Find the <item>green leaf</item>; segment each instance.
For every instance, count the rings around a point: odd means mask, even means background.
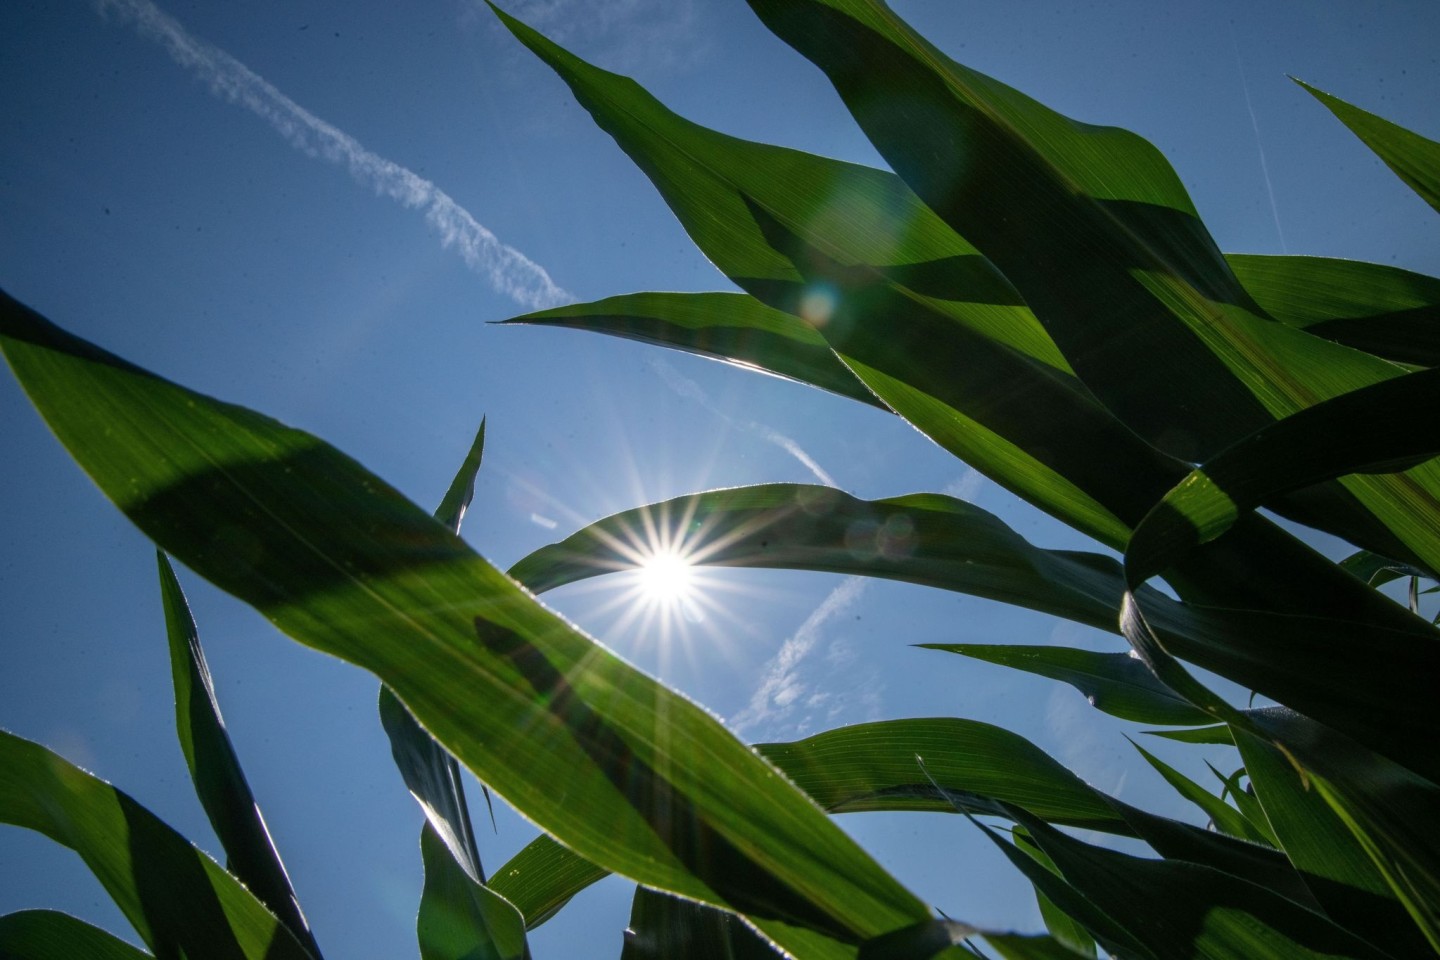
[[[1094,955],[1077,951],[1049,936],[1022,935],[1011,933],[997,933],[987,932],[982,935],[986,943],[996,950],[1004,960],[1081,960]]]
[[[984,722],[951,718],[893,720],[847,726],[790,743],[757,744],[755,749],[830,813],[875,810],[945,810],[955,806],[982,813],[998,813],[997,800],[1025,807],[1039,816],[1067,825],[1125,833],[1131,832],[1102,795],[1024,738]],[[916,762],[917,756],[924,759],[924,770]]]
[[[321,956],[259,808],[242,770],[226,730],[191,612],[168,558],[157,551],[160,584],[166,624],[175,696],[177,733],[195,789],[227,857],[227,868],[256,895],[287,927],[314,957]]]
[[[1290,711],[1278,711],[1249,717],[1248,729],[1236,730],[1237,742],[1243,744],[1245,733],[1281,749],[1309,789],[1314,790],[1344,823],[1435,951],[1440,953],[1440,840],[1432,827],[1440,816],[1440,787],[1339,734]],[[1327,852],[1327,863],[1317,863],[1314,854],[1305,852],[1302,842],[1297,862],[1312,862],[1322,879],[1342,870],[1336,861],[1354,858],[1342,845]],[[1285,782],[1257,764],[1258,791],[1272,791]],[[1364,873],[1352,865],[1344,870],[1361,891],[1374,888],[1373,880],[1360,880]],[[1264,759],[1252,744],[1242,746],[1242,756]],[[1323,830],[1324,822],[1312,825]],[[1366,901],[1362,891],[1359,904]]]
[[[1380,958],[1385,955],[1320,915],[1266,889],[1206,867],[1178,861],[1143,859],[1083,843],[1019,809],[1012,812],[1056,865],[1063,878],[1088,901],[1125,927],[1126,931],[1160,957],[1237,958],[1288,960],[1295,958]]]
[[[1063,681],[1077,688],[1094,707],[1108,714],[1134,722],[1179,725],[1198,725],[1210,722],[1210,716],[1195,708],[1160,683],[1143,663],[1128,653],[1105,654],[1064,647],[1024,645],[920,644],[925,648],[942,650]]]
[[[525,936],[525,924],[520,912],[500,895],[475,880],[461,865],[428,820],[422,829],[421,848],[425,872],[425,882],[417,919],[417,929],[421,960],[528,960],[529,954]]]
[[[1314,335],[1397,362],[1425,366],[1440,365],[1440,279],[1381,264],[1318,257],[1243,255],[1230,254],[1225,258],[1243,286],[1269,316]]]
[[[874,501],[860,500],[832,487],[798,484],[767,484],[703,492],[625,511],[593,523],[560,542],[539,549],[515,564],[508,573],[538,593],[587,577],[638,566],[652,549],[653,530],[667,531],[687,560],[695,564],[815,570],[882,577],[959,591],[1036,609],[1104,629],[1115,630],[1123,587],[1116,561],[1098,554],[1036,549],[993,515],[964,501],[938,494],[919,494]]]
[[[82,957],[88,960],[149,960],[150,955],[113,936],[74,917],[52,910],[26,910],[0,916],[0,956],[10,960],[75,960]]]
[[[888,410],[831,351],[824,338],[798,316],[772,308],[743,293],[660,293],[631,294],[535,312],[504,321],[594,331],[628,339],[674,348],[787,378]]]
[[[547,835],[541,834],[496,871],[487,885],[494,891],[503,896],[522,913],[527,929],[533,929],[552,917],[578,892],[608,875],[609,871],[577,855]]]
[[[621,960],[778,960],[781,956],[764,938],[748,927],[735,915],[641,887],[636,889],[628,928],[625,932]]]
[[[1076,123],[1016,91],[947,58],[877,0],[750,0],[752,7],[779,36],[824,70],[872,143],[920,198],[987,257],[1019,291],[1087,388],[1140,437],[1178,458],[1198,462],[1272,422],[1331,397],[1398,375],[1396,365],[1268,320],[1231,272],[1169,165],[1153,146],[1128,131]],[[1312,493],[1311,517],[1338,519],[1349,536],[1366,531],[1359,545],[1387,554],[1409,526],[1428,523],[1424,499],[1440,496],[1440,470],[1432,467],[1411,471],[1403,478],[1344,482]]]
[[[1220,798],[1223,802],[1227,796],[1233,799],[1234,806],[1241,812],[1249,826],[1260,833],[1260,842],[1272,847],[1279,847],[1279,842],[1271,830],[1263,808],[1253,792],[1253,787],[1248,789],[1242,781],[1247,778],[1246,770],[1242,766],[1227,778],[1207,760],[1206,765],[1224,786]]]
[[[1385,627],[1356,610],[1347,616],[1275,617],[1240,611],[1192,610],[1193,618],[1210,619],[1216,646],[1252,636],[1270,653],[1252,669],[1232,658],[1254,658],[1251,652],[1197,651],[1160,641],[1171,652],[1223,674],[1354,737],[1433,780],[1440,776],[1440,760],[1433,747],[1440,730],[1440,706],[1432,692],[1440,687],[1440,645],[1434,628],[1417,617],[1391,615]],[[1126,553],[1126,580],[1132,588],[1182,559],[1195,545],[1215,538],[1274,493],[1325,478],[1434,455],[1440,448],[1440,434],[1430,419],[1400,420],[1388,414],[1394,402],[1425,408],[1440,398],[1440,369],[1410,374],[1321,404],[1256,433],[1222,453],[1175,488],[1136,529]],[[1406,534],[1408,543],[1440,561],[1440,529],[1430,524]],[[1144,625],[1133,622],[1133,615],[1155,620],[1148,600],[1129,607],[1126,635],[1142,645]]]
[[[1440,212],[1440,144],[1346,102],[1297,79],[1297,83],[1322,103],[1374,152],[1413,190],[1431,207]]]
[[[253,605],[291,637],[375,672],[439,741],[541,827],[599,865],[658,887],[755,916],[779,918],[855,942],[925,919],[926,908],[799,793],[703,710],[627,665],[543,606],[444,527],[354,461],[306,433],[178,387],[70,335],[11,300],[0,314],[0,342],[15,373],[58,437],[108,496],[157,544],[223,589]]]
[[[1115,477],[1169,475],[1177,466],[1140,442],[1082,388],[1010,285],[891,174],[725,136],[683,120],[631,81],[594,68],[502,13],[505,24],[568,83],[580,102],[652,180],[701,250],[733,281],[769,306],[806,318],[868,388],[937,442],[1010,490],[1114,547],[1124,542],[1126,511],[1138,518],[1144,508]]]
[[[1187,743],[1212,745],[1235,746],[1229,727],[1224,724],[1215,725],[1178,730],[1150,730],[1141,732],[1150,735]]]
[[[1096,957],[1096,947],[1094,939],[1083,926],[1059,908],[1040,888],[1036,887],[1035,894],[1042,919],[1047,929],[1056,939],[1078,953],[1091,957]],[[1050,859],[1033,841],[1023,827],[1016,827],[1010,832],[1016,846],[1042,866],[1054,873],[1059,874]]]
[[[381,721],[391,745],[392,755],[406,785],[458,865],[476,882],[485,883],[485,875],[473,831],[459,766],[453,757],[426,732],[389,688],[382,685],[379,692],[378,707]],[[434,515],[436,520],[457,534],[473,495],[475,479],[482,460],[485,435],[485,421],[483,417],[473,442]]]
[[[1259,737],[1242,730],[1236,735],[1240,750],[1264,813],[1280,844],[1327,915],[1336,922],[1397,956],[1421,956],[1427,949],[1426,941],[1356,837],[1284,754]]]
[[[1222,833],[1257,843],[1269,843],[1263,832],[1251,825],[1242,813],[1156,757],[1131,741],[1136,750],[1182,797],[1197,806]]]
[[[134,800],[36,743],[0,731],[0,821],[39,832],[77,852],[157,957],[191,956],[228,960],[314,960],[289,929],[235,878]]]

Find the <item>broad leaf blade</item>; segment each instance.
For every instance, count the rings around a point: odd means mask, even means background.
[[[417,929],[421,960],[529,960],[524,921],[518,910],[501,896],[475,880],[462,867],[428,820],[421,833],[421,848],[425,871],[425,881],[417,919]]]
[[[1422,956],[1428,945],[1359,841],[1318,792],[1310,787],[1291,761],[1270,744],[1242,729],[1237,735],[1237,743],[1260,802],[1276,837],[1329,917],[1397,956]]]
[[[1322,103],[1374,152],[1395,173],[1431,207],[1440,212],[1440,143],[1435,142],[1296,79],[1298,84]]]
[[[509,574],[539,593],[579,579],[637,566],[646,554],[648,530],[672,531],[681,552],[694,564],[815,570],[889,578],[964,592],[1036,609],[1104,629],[1115,630],[1123,587],[1116,562],[1099,554],[1036,549],[989,512],[957,499],[937,494],[919,494],[874,501],[861,500],[831,487],[799,484],[766,484],[700,493],[621,512],[591,524],[561,542],[541,548],[512,566]]]
[[[157,551],[161,593],[163,601],[175,695],[177,732],[195,789],[228,859],[228,869],[258,897],[317,959],[321,955],[227,733],[190,609],[167,556]]]
[[[625,934],[621,960],[755,960],[778,960],[781,956],[767,941],[733,915],[665,894],[637,887],[633,901],[629,924]]]
[[[140,950],[104,931],[67,914],[49,910],[24,910],[0,917],[0,956],[10,960],[75,960],[82,957],[88,960],[151,960],[151,955]]]
[[[1308,333],[1401,363],[1429,366],[1440,364],[1440,279],[1385,265],[1321,257],[1241,255],[1230,254],[1226,260],[1240,281],[1266,314],[1283,323],[1302,328]]]
[[[815,808],[707,713],[630,667],[546,609],[442,526],[356,463],[310,435],[170,384],[61,331],[11,300],[0,318],[0,339],[12,368],[57,435],[98,484],[149,537],[200,574],[253,606],[298,640],[374,671],[446,747],[542,827],[597,863],[659,887],[755,915],[773,916],[856,941],[925,919],[926,909]]]
[[[942,650],[1066,682],[1078,689],[1096,709],[1119,718],[1145,723],[1180,725],[1208,724],[1212,719],[1161,684],[1143,663],[1127,653],[1105,654],[1065,647],[1025,645],[922,644],[924,648]]]
[[[1066,835],[1018,809],[1013,813],[1055,864],[1066,881],[1092,903],[1123,924],[1129,933],[1160,957],[1246,958],[1284,960],[1348,957],[1381,959],[1384,954],[1321,916],[1266,889],[1209,868],[1183,862],[1147,860],[1090,845]]]
[[[543,833],[495,871],[488,886],[513,904],[523,915],[527,929],[533,929],[552,917],[578,892],[608,875],[609,871],[586,860]]]
[[[1398,375],[1396,365],[1269,321],[1240,286],[1197,215],[1179,179],[1155,147],[1127,131],[1076,123],[1007,86],[953,61],[920,37],[880,0],[750,0],[770,28],[824,70],[871,141],[918,196],[989,259],[1013,283],[1083,381],[1101,402],[1148,442],[1181,459],[1200,461],[1269,423],[1321,401]],[[1427,520],[1422,495],[1440,496],[1440,470],[1419,467],[1405,477],[1318,491],[1326,508],[1310,514],[1338,518],[1348,535],[1369,530],[1361,545],[1390,554],[1390,539]],[[1364,511],[1380,513],[1378,525]]]
[[[1041,817],[1074,826],[1127,833],[1129,829],[1110,807],[1107,799],[1027,740],[991,724],[954,718],[896,720],[847,726],[790,743],[760,744],[755,747],[828,812],[875,810],[945,810],[958,803],[975,812],[997,813],[997,799],[1025,807]],[[915,760],[923,757],[924,770]]]
[[[157,957],[191,956],[228,960],[315,960],[283,923],[230,874],[128,796],[38,745],[0,730],[0,821],[37,831],[77,852]]]
[[[888,410],[831,351],[824,338],[797,316],[773,308],[748,295],[739,293],[661,293],[626,294],[590,303],[569,305],[519,316],[505,323],[523,323],[587,330],[673,348],[762,371],[810,385]]]

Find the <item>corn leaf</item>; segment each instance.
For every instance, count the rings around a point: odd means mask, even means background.
[[[1233,272],[1256,302],[1272,318],[1310,333],[1400,363],[1428,366],[1440,365],[1440,279],[1385,265],[1321,257],[1241,255],[1230,254],[1226,258]]]
[[[0,821],[39,832],[77,852],[157,957],[191,956],[230,960],[315,960],[305,947],[274,914],[229,873],[127,795],[78,768],[39,745],[0,730]]]
[[[1269,843],[1262,831],[1253,826],[1239,810],[1229,805],[1160,759],[1131,741],[1135,748],[1152,768],[1156,770],[1177,793],[1200,809],[1218,830],[1230,836],[1244,839],[1257,843]]]
[[[1128,131],[1078,124],[1014,90],[945,57],[878,0],[751,0],[751,5],[772,30],[824,70],[871,141],[918,196],[988,258],[1014,284],[1086,385],[1115,414],[1147,441],[1183,460],[1202,461],[1257,429],[1323,400],[1397,376],[1397,365],[1270,321],[1254,304],[1213,243],[1175,173],[1154,147]],[[1341,482],[1310,495],[1350,533],[1375,526],[1367,511],[1402,542],[1409,527],[1425,524],[1440,488],[1440,468],[1418,467],[1402,477]],[[1358,544],[1388,554],[1393,547],[1368,538]]]
[[[167,556],[156,552],[168,638],[176,706],[176,729],[195,789],[227,857],[227,868],[265,904],[316,958],[321,956],[261,813],[235,753],[224,724],[192,614]]]
[[[1268,742],[1243,730],[1237,736],[1241,754],[1264,813],[1279,842],[1326,914],[1333,920],[1397,956],[1420,956],[1427,950],[1427,943],[1362,845],[1316,790],[1312,789],[1291,761]]]
[[[381,684],[377,710],[391,746],[392,756],[406,785],[419,804],[429,822],[456,862],[472,880],[484,884],[485,875],[475,839],[459,765],[451,755],[426,732],[389,688]],[[485,422],[483,417],[474,440],[434,515],[436,520],[457,534],[473,495],[475,478],[482,460],[485,434]]]
[[[1084,843],[1017,809],[1012,813],[1055,864],[1063,878],[1088,901],[1124,927],[1127,933],[1159,957],[1238,958],[1289,960],[1296,958],[1382,958],[1385,954],[1321,916],[1263,888],[1209,868],[1185,862],[1147,860]]]
[[[1211,718],[1185,701],[1160,683],[1144,664],[1128,653],[1106,654],[1065,647],[1029,645],[922,644],[923,648],[942,650],[1036,674],[1069,683],[1081,692],[1094,707],[1108,714],[1135,722],[1178,725],[1196,725],[1209,723]]]
[[[678,349],[808,384],[871,405],[887,409],[832,352],[823,337],[799,317],[770,307],[744,293],[663,293],[624,294],[590,303],[574,304],[526,314],[504,322],[510,324],[533,324],[592,331]]]
[[[106,494],[156,543],[221,588],[248,602],[299,641],[363,666],[392,688],[421,723],[463,762],[547,830],[596,863],[649,884],[752,915],[773,916],[853,943],[924,919],[927,910],[801,795],[704,711],[635,670],[546,609],[446,529],[360,465],[308,434],[171,384],[64,332],[11,299],[0,313],[0,343],[18,379],[60,439]]]
[[[529,960],[523,917],[513,905],[469,875],[428,819],[420,834],[425,880],[417,918],[417,930],[421,960]]]
[[[1094,939],[1083,926],[1066,914],[1037,887],[1035,893],[1042,919],[1051,935],[1071,949],[1090,957],[1096,957],[1096,947]],[[1015,827],[1011,833],[1012,839],[1017,847],[1052,873],[1058,873],[1048,856],[1035,844],[1023,827]]]
[[[1362,109],[1297,79],[1298,84],[1323,104],[1375,153],[1395,173],[1431,207],[1440,212],[1440,144]]]
[[[593,523],[558,543],[542,547],[515,564],[508,573],[538,593],[584,578],[634,567],[646,556],[648,531],[669,530],[689,562],[696,564],[815,570],[880,577],[959,591],[1036,609],[1104,629],[1115,630],[1123,587],[1118,566],[1111,558],[1096,554],[1036,549],[989,512],[957,499],[937,494],[919,494],[874,501],[861,500],[831,487],[800,484],[768,484],[710,491],[624,511]]]
[[[521,912],[527,929],[534,929],[556,914],[575,894],[606,876],[609,872],[574,853],[543,833],[495,871],[488,885],[494,891],[504,897]]]
[[[49,910],[26,910],[0,916],[0,956],[12,960],[74,960],[81,957],[90,960],[149,960],[151,955],[140,950],[106,932],[67,914]]]
[[[636,889],[628,927],[625,932],[621,960],[673,960],[684,957],[688,960],[777,960],[781,957],[768,942],[733,915],[642,887]]]

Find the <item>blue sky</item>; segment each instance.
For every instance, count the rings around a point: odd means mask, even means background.
[[[63,325],[148,368],[322,435],[428,507],[438,501],[482,414],[489,417],[489,446],[465,536],[502,567],[594,518],[640,503],[704,488],[769,481],[828,482],[869,498],[936,489],[973,499],[1046,547],[1084,543],[949,458],[897,419],[815,391],[658,349],[554,331],[486,326],[539,302],[652,289],[727,289],[643,178],[543,67],[470,0],[410,4],[305,2],[229,4],[10,0],[0,13],[0,286]],[[1169,155],[1224,250],[1338,255],[1440,273],[1434,215],[1285,74],[1291,74],[1434,138],[1440,135],[1439,6],[1423,2],[1154,4],[895,0],[895,7],[951,54],[1081,120],[1129,126]],[[1179,813],[1120,736],[1125,726],[1094,714],[1072,690],[907,646],[924,642],[1066,642],[1117,650],[1120,641],[976,599],[816,574],[712,573],[699,619],[668,635],[636,629],[614,582],[563,589],[548,599],[619,652],[686,691],[752,739],[784,739],[881,716],[960,715],[1002,724],[1033,739],[1101,788]],[[125,789],[207,849],[215,849],[173,737],[168,667],[151,550],[59,449],[10,377],[0,377],[0,645],[0,726],[41,741]],[[333,957],[413,956],[420,816],[389,762],[369,675],[301,648],[182,569],[233,737],[322,946]],[[633,75],[678,112],[727,132],[865,163],[880,163],[818,72],[770,35],[734,0],[526,0],[506,7],[597,64]],[[858,815],[842,820],[889,868],[953,917],[1038,930],[1029,892],[959,817]],[[36,836],[0,828],[0,910],[56,906],[129,934],[73,855]],[[531,939],[536,956],[617,956],[630,890],[614,879],[585,894]],[[533,828],[501,808],[497,833],[481,831],[481,855],[492,869],[533,836]]]

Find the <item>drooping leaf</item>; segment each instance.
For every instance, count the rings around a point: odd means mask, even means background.
[[[1281,322],[1304,329],[1308,333],[1401,363],[1429,366],[1440,364],[1440,279],[1381,264],[1321,257],[1242,255],[1230,254],[1225,258],[1243,286],[1268,315]]]
[[[1054,863],[1067,883],[1159,957],[1238,958],[1289,960],[1296,958],[1382,958],[1385,954],[1316,913],[1259,886],[1209,868],[1180,861],[1143,859],[1084,843],[1017,809],[1011,812]]]
[[[428,819],[421,833],[421,849],[425,872],[425,882],[417,918],[417,930],[421,960],[529,960],[524,921],[518,910],[500,895],[473,879],[456,858]]]
[[[586,860],[543,833],[495,871],[488,886],[511,902],[523,915],[527,929],[533,929],[552,917],[578,892],[608,875],[609,871]]]
[[[1159,682],[1144,664],[1127,653],[1105,654],[1065,647],[1030,645],[920,644],[925,648],[942,650],[1067,682],[1078,689],[1094,707],[1108,714],[1135,722],[1178,725],[1197,725],[1209,723],[1211,718],[1179,697]]]
[[[832,352],[824,338],[798,316],[770,307],[746,293],[658,293],[627,294],[589,303],[569,305],[523,315],[506,321],[587,330],[669,347],[771,373],[886,409]]]
[[[1254,635],[1269,654],[1258,676],[1242,677],[1232,665],[1217,665],[1171,644],[1167,651],[1230,677],[1351,736],[1434,780],[1440,777],[1440,760],[1432,746],[1440,732],[1440,705],[1432,694],[1440,685],[1440,634],[1418,617],[1391,617],[1385,627],[1362,617],[1269,616],[1242,611],[1192,610],[1193,618],[1211,619],[1217,641]],[[1387,415],[1391,402],[1433,404],[1440,390],[1440,371],[1426,369],[1320,404],[1248,437],[1197,470],[1165,498],[1136,529],[1125,557],[1127,583],[1134,588],[1173,564],[1202,542],[1214,539],[1276,491],[1359,470],[1373,469],[1440,453],[1440,435],[1430,421],[1398,421]],[[1147,600],[1127,605],[1126,636],[1143,645],[1146,624],[1171,612],[1153,612]],[[1440,561],[1440,529],[1430,524],[1405,534],[1408,543]],[[1291,660],[1288,655],[1303,648],[1306,655]]]
[[[157,957],[204,957],[216,960],[315,960],[282,922],[229,873],[128,796],[39,745],[0,730],[0,821],[39,832],[77,852]]]
[[[1259,843],[1269,842],[1263,833],[1248,822],[1247,818],[1238,810],[1231,806],[1138,745],[1131,741],[1136,750],[1182,797],[1202,810],[1217,829],[1228,835]]]
[[[1104,555],[1036,549],[989,512],[957,499],[937,494],[919,494],[874,501],[861,500],[831,487],[800,484],[768,484],[704,492],[621,512],[591,524],[562,541],[537,550],[514,565],[508,573],[538,593],[587,577],[637,566],[648,550],[648,530],[670,530],[689,563],[814,570],[882,577],[969,593],[1040,610],[1104,629],[1115,630],[1123,587],[1116,562]]]
[[[974,812],[997,813],[997,800],[1022,806],[1047,819],[1075,826],[1126,833],[1130,830],[1108,804],[1108,800],[1026,739],[990,724],[955,718],[893,720],[847,726],[789,743],[760,744],[755,747],[828,812],[876,810],[944,810],[958,804]],[[924,768],[916,763],[916,756],[923,758]]]
[[[593,68],[503,13],[504,24],[569,83],[577,98],[653,181],[699,247],[736,283],[767,305],[806,318],[865,386],[937,442],[1011,490],[1114,547],[1123,542],[1125,524],[1116,517],[1126,496],[1116,491],[1115,477],[1168,475],[1176,466],[1135,438],[1074,381],[1066,364],[1003,277],[889,173],[724,136],[675,116],[631,80]],[[1043,419],[1029,415],[1035,408],[1050,411]]]
[[[1394,364],[1268,320],[1236,279],[1200,220],[1178,177],[1154,146],[1128,131],[1076,123],[1001,83],[957,63],[929,44],[879,0],[749,0],[766,25],[825,72],[875,147],[924,202],[971,243],[1016,287],[1088,389],[1142,438],[1180,459],[1202,461],[1252,432],[1320,401],[1394,377],[1401,371]],[[1440,496],[1440,469],[1419,467],[1400,477],[1357,483],[1349,479],[1311,493],[1311,517],[1339,520],[1349,536],[1365,533],[1358,544],[1388,554],[1407,524],[1425,523],[1424,495]]]
[[[1311,787],[1289,759],[1263,739],[1243,730],[1237,735],[1240,751],[1266,817],[1285,852],[1329,917],[1398,957],[1424,955],[1427,943],[1361,844],[1320,793]]]
[[[177,732],[196,792],[227,857],[227,868],[275,914],[315,958],[321,955],[227,733],[190,609],[169,560],[162,552],[156,552],[175,694]]]
[[[1185,743],[1213,745],[1234,746],[1234,740],[1227,725],[1223,724],[1177,730],[1154,730],[1142,731],[1146,734]]]
[[[1297,79],[1297,83],[1321,102],[1431,207],[1440,212],[1440,144],[1362,109]]]
[[[925,919],[926,909],[800,794],[704,711],[625,664],[542,606],[449,531],[352,460],[307,433],[178,387],[70,335],[11,300],[0,314],[0,342],[17,377],[60,439],[107,495],[156,543],[221,588],[250,603],[295,639],[374,671],[449,750],[545,829],[599,865],[683,895],[857,941]]]
[[[0,956],[10,960],[75,960],[80,957],[89,960],[151,960],[151,955],[102,930],[64,913],[48,910],[26,910],[0,916]]]
[[[782,956],[763,938],[734,915],[640,887],[635,893],[628,927],[625,932],[621,960],[777,960]]]

